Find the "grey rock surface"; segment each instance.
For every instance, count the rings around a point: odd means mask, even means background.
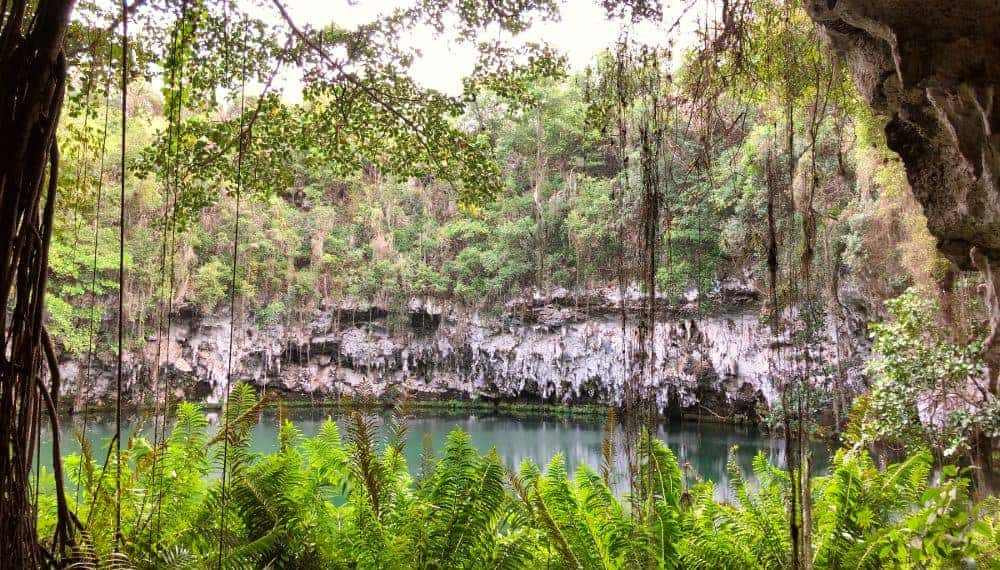
[[[309,320],[301,325],[260,327],[251,319],[237,323],[233,348],[234,378],[249,381],[262,390],[309,397],[394,397],[404,393],[417,398],[501,399],[563,403],[621,403],[626,373],[630,370],[629,344],[634,342],[638,292],[627,292],[624,299],[625,327],[621,318],[623,296],[612,290],[575,295],[562,291],[510,301],[500,314],[487,316],[463,306],[414,298],[398,315],[384,308],[350,301],[316,309]],[[839,373],[847,390],[858,391],[863,381],[859,364],[866,348],[864,331],[852,330],[847,323],[829,323],[823,335],[825,340],[805,350],[787,336],[772,338],[752,292],[732,297],[740,299],[701,317],[693,303],[683,307],[662,306],[653,337],[653,368],[642,382],[662,410],[691,411],[753,418],[778,396],[781,383],[792,376],[809,374],[817,385],[832,386]],[[218,402],[226,385],[229,344],[229,317],[189,315],[175,319],[168,338],[150,340],[142,352],[128,355],[128,388],[134,398],[151,391],[159,343],[159,378],[168,380],[175,396]],[[108,400],[113,386],[113,367],[109,361],[97,367],[86,392],[89,401]],[[85,376],[84,367],[76,360],[62,366],[68,392]],[[795,323],[795,314],[787,313],[784,320]]]
[[[1000,192],[1000,3],[995,0],[809,0],[805,6],[832,47],[843,57],[861,93],[873,110],[890,118],[885,130],[889,147],[900,155],[915,197],[923,206],[930,232],[937,238],[939,250],[961,269],[981,271],[985,278],[983,296],[988,306],[991,331],[983,347],[992,395],[1000,395]]]

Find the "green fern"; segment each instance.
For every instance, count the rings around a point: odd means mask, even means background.
[[[713,483],[704,482],[685,489],[683,475],[670,448],[643,432],[637,446],[635,496],[616,497],[603,473],[581,464],[571,478],[561,454],[554,457],[544,472],[532,461],[524,461],[516,473],[508,471],[494,450],[482,456],[461,429],[450,432],[439,457],[425,450],[419,481],[411,479],[404,457],[405,421],[383,426],[358,412],[347,418],[346,439],[331,418],[326,420],[315,437],[307,438],[287,420],[279,424],[279,450],[267,455],[250,453],[250,434],[263,404],[248,386],[237,385],[230,399],[229,428],[210,439],[204,414],[195,404],[180,404],[171,436],[157,448],[137,434],[123,450],[121,482],[124,547],[115,553],[113,542],[117,468],[113,456],[106,467],[93,460],[89,446],[68,461],[68,476],[82,487],[77,512],[87,523],[65,565],[80,568],[206,568],[222,563],[225,568],[289,568],[630,569],[635,568],[756,569],[785,568],[789,553],[787,514],[788,474],[757,454],[749,480],[738,467],[733,449],[728,464],[733,502],[717,502]],[[932,485],[932,456],[922,451],[880,471],[863,450],[849,449],[836,453],[828,475],[812,478],[814,568],[947,568],[973,565],[996,569],[1000,555],[1000,503],[993,499],[972,507],[967,474],[946,466]],[[39,503],[42,531],[53,513],[51,476],[43,476]],[[218,475],[223,448],[229,446],[225,490]]]

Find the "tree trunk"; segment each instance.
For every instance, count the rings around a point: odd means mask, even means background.
[[[0,393],[0,558],[6,567],[33,568],[44,562],[48,555],[38,541],[30,488],[33,452],[38,444],[41,413],[47,413],[57,438],[58,370],[50,370],[51,386],[45,386],[39,375],[43,360],[52,368],[55,358],[43,348],[43,317],[49,245],[56,189],[58,160],[55,137],[65,91],[66,61],[63,48],[74,0],[39,0],[33,9],[27,0],[14,0],[2,18],[0,45],[0,149],[0,306]],[[57,488],[59,515],[54,547],[61,548],[69,542],[69,516],[64,496]],[[60,457],[54,456],[57,474]]]

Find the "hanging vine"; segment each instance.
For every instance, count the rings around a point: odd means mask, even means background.
[[[41,408],[45,408],[54,432],[53,446],[59,517],[52,551],[64,554],[73,543],[74,521],[68,509],[61,479],[58,432],[59,375],[43,323],[44,294],[46,285],[49,241],[51,236],[59,163],[59,154],[55,136],[66,86],[66,59],[62,45],[70,19],[72,2],[41,1],[35,10],[41,17],[29,18],[28,2],[5,3],[0,19],[0,125],[4,135],[0,149],[0,307],[0,406],[0,497],[0,558],[16,567],[32,567],[54,555],[38,544],[28,482],[35,448],[39,443]],[[41,362],[48,367],[49,385],[41,380]]]

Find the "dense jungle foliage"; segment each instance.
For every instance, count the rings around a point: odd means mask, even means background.
[[[237,291],[241,312],[263,324],[295,321],[319,305],[350,298],[393,306],[417,296],[451,300],[493,310],[511,296],[531,290],[598,288],[614,285],[623,248],[635,244],[618,231],[635,223],[640,216],[638,150],[630,140],[631,188],[624,197],[615,193],[622,176],[610,126],[593,118],[593,79],[580,75],[533,85],[531,109],[512,108],[486,93],[477,99],[460,121],[493,149],[503,177],[503,186],[490,200],[463,201],[450,184],[429,178],[399,179],[371,169],[357,176],[343,176],[319,163],[292,158],[293,181],[241,206]],[[779,168],[780,110],[772,101],[723,97],[709,111],[684,105],[663,128],[669,140],[670,179],[666,181],[661,260],[657,270],[657,291],[680,303],[695,290],[707,309],[721,280],[735,277],[763,290],[767,177]],[[808,122],[812,101],[803,100],[795,110],[799,186],[813,175],[823,183],[811,191],[817,224],[817,264],[826,276],[838,271],[854,281],[865,299],[877,304],[915,284],[933,292],[942,266],[918,208],[907,189],[901,167],[885,148],[877,119],[857,109],[844,84],[834,95],[849,99]],[[54,281],[47,303],[62,349],[74,354],[86,351],[93,263],[94,195],[102,166],[92,155],[103,134],[80,107],[62,131],[67,162],[60,198],[66,207],[54,235],[50,265]],[[131,341],[140,344],[152,333],[152,315],[165,295],[160,257],[164,201],[168,190],[141,168],[142,156],[166,127],[163,98],[147,85],[132,87],[126,163],[137,167],[129,173],[126,219],[127,306]],[[174,273],[173,303],[207,315],[221,311],[228,300],[236,199],[223,193],[177,230],[176,247],[168,259]],[[96,258],[98,298],[116,292],[117,228],[109,213],[117,208],[115,195],[105,196]],[[783,230],[791,253],[799,244],[798,225],[789,221]],[[801,262],[792,254],[781,258],[781,275],[795,275]],[[108,147],[104,177],[113,180],[117,149]],[[99,302],[94,319],[103,323],[114,317]],[[118,137],[113,106],[109,139]],[[677,83],[677,97],[696,87]],[[784,208],[796,208],[794,196],[785,196]],[[826,302],[835,302],[824,286]]]
[[[933,388],[935,402],[953,401],[983,372],[976,345],[987,333],[974,278],[957,273],[937,251],[898,159],[885,145],[882,120],[863,106],[842,66],[820,43],[812,22],[794,2],[754,1],[738,52],[718,49],[709,31],[681,57],[628,40],[599,54],[591,69],[567,76],[555,61],[536,65],[518,81],[478,83],[445,123],[469,146],[483,151],[493,182],[475,185],[465,167],[408,170],[365,158],[367,151],[304,133],[311,122],[329,121],[323,99],[296,104],[261,98],[268,127],[246,152],[246,189],[239,206],[239,243],[233,279],[237,202],[229,171],[194,171],[183,153],[204,153],[220,135],[206,130],[213,120],[232,122],[241,116],[237,100],[202,102],[179,86],[132,83],[126,139],[125,282],[126,345],[135,350],[160,335],[165,312],[225,316],[233,302],[237,317],[264,327],[306,322],[316,309],[352,300],[404,311],[413,297],[456,302],[487,312],[500,310],[511,296],[563,288],[578,291],[641,284],[636,252],[642,250],[643,191],[654,161],[661,200],[656,224],[655,291],[676,305],[706,313],[717,308],[723,283],[738,282],[760,294],[762,320],[771,307],[803,306],[803,322],[783,322],[804,342],[812,342],[825,321],[888,320],[886,327],[873,327],[878,357],[870,363],[875,392],[856,413],[869,419],[870,440],[912,441],[954,454],[969,453],[975,439],[1000,434],[996,400],[959,410],[942,407],[943,421],[920,420],[917,403]],[[120,124],[113,89],[102,98],[85,75],[73,87],[60,137],[64,163],[49,265],[52,279],[46,299],[52,336],[66,356],[108,351],[116,342],[114,299],[117,287],[119,197],[99,190],[118,181]],[[837,387],[817,386],[817,406],[848,408],[850,395]],[[768,202],[775,211],[776,270],[773,287],[768,279]],[[947,344],[935,355],[900,348],[890,340],[906,329],[914,347]],[[655,132],[659,140],[652,152],[642,133]],[[837,362],[836,367],[864,367],[862,362]],[[372,145],[368,133],[350,135]],[[174,164],[163,158],[181,152]]]
[[[785,569],[788,557],[787,515],[788,473],[758,454],[751,474],[742,474],[732,458],[729,463],[735,500],[731,504],[715,501],[711,480],[687,485],[674,454],[663,442],[642,435],[634,496],[616,496],[606,467],[582,465],[572,474],[559,454],[545,468],[528,461],[512,471],[495,453],[479,454],[461,430],[452,431],[438,457],[426,441],[420,464],[409,469],[402,451],[406,443],[406,419],[401,415],[383,429],[358,411],[346,419],[346,438],[330,419],[314,438],[303,437],[289,421],[282,422],[277,452],[265,455],[249,451],[250,429],[258,422],[261,405],[250,386],[240,385],[230,398],[231,414],[225,495],[219,479],[223,450],[221,435],[212,436],[204,413],[193,403],[181,403],[171,434],[161,450],[142,432],[134,435],[122,457],[122,511],[125,550],[113,553],[116,465],[101,464],[88,446],[65,462],[70,479],[81,487],[73,507],[86,524],[90,558],[137,568],[255,568],[636,568]],[[879,468],[861,446],[839,450],[827,476],[812,478],[814,568],[993,568],[1000,563],[1000,503],[994,497],[976,505],[970,501],[968,474],[949,465],[936,473],[930,453],[920,450],[899,463]],[[56,513],[52,497],[42,492],[40,533],[50,534]],[[52,486],[51,475],[46,475],[43,491]],[[217,516],[226,502],[225,521]]]
[[[619,111],[609,86],[616,73],[644,74],[643,48],[630,42],[603,54],[593,69],[572,76],[534,79],[516,103],[487,91],[477,91],[454,122],[499,164],[499,186],[486,198],[468,199],[467,191],[446,177],[392,175],[370,162],[354,173],[326,148],[312,148],[313,139],[296,143],[300,148],[273,148],[268,155],[286,151],[281,181],[255,180],[268,167],[246,157],[253,199],[242,203],[236,291],[241,312],[263,323],[294,321],[318,305],[348,298],[393,305],[418,295],[453,300],[491,310],[513,295],[536,289],[604,287],[615,283],[621,257],[639,244],[633,230],[641,215],[641,128],[650,121],[647,101],[633,102]],[[789,25],[770,28],[765,20],[747,33],[757,34],[740,79],[724,84],[714,76],[738,70],[721,55],[712,63],[695,50],[673,76],[669,51],[658,55],[660,105],[671,107],[655,127],[663,140],[657,167],[663,171],[658,292],[676,301],[695,290],[707,307],[721,280],[735,277],[765,291],[766,187],[790,178],[793,188],[779,196],[780,298],[786,304],[797,294],[786,277],[800,274],[804,263],[797,250],[806,244],[802,227],[809,227],[816,282],[850,276],[864,298],[878,304],[915,284],[931,292],[946,272],[897,161],[885,147],[879,119],[861,107],[843,70],[818,44],[810,20],[798,9]],[[168,294],[177,306],[208,314],[220,311],[228,298],[236,204],[232,193],[182,188],[172,217],[181,221],[167,257],[176,284],[170,292],[162,285],[163,212],[173,190],[154,154],[170,143],[172,92],[137,83],[131,86],[127,140],[126,257],[129,337],[135,344],[150,336],[154,312]],[[60,137],[65,160],[59,198],[64,207],[53,240],[50,266],[55,282],[47,299],[54,329],[68,353],[85,352],[93,251],[93,227],[99,227],[96,295],[113,294],[117,258],[116,195],[104,195],[102,220],[96,225],[96,187],[116,180],[119,149],[101,143],[119,138],[117,109],[78,84]],[[187,110],[191,124],[239,113],[233,100],[209,111]],[[773,60],[784,37],[803,48],[792,63]],[[780,2],[759,2],[760,18],[780,22]],[[205,134],[186,130],[177,144],[209,144]],[[268,102],[271,114],[297,112],[291,105]],[[794,81],[790,101],[782,92],[787,75]],[[831,298],[827,285],[815,285],[816,293]],[[94,320],[113,318],[99,308]],[[619,141],[618,121],[629,133]],[[634,59],[619,65],[621,51]]]
[[[938,253],[898,158],[885,146],[882,118],[871,115],[839,61],[825,48],[799,0],[724,1],[728,21],[703,30],[682,54],[626,38],[597,56],[590,69],[570,73],[546,47],[475,45],[484,60],[459,97],[420,88],[405,73],[414,56],[393,42],[416,22],[470,39],[485,28],[514,33],[557,11],[551,2],[485,3],[429,0],[356,30],[297,28],[284,11],[281,26],[230,14],[229,2],[151,2],[159,11],[143,25],[149,43],[118,50],[99,23],[76,21],[69,40],[78,49],[59,132],[58,204],[47,262],[46,329],[62,359],[107,355],[157,342],[172,315],[227,316],[264,327],[300,323],[317,309],[352,300],[402,309],[415,296],[494,312],[513,296],[562,288],[578,291],[631,286],[697,314],[723,308],[726,282],[754,291],[762,317],[799,349],[815,341],[827,321],[872,320],[873,354],[865,365],[871,384],[838,426],[844,444],[824,477],[809,477],[808,461],[778,468],[759,456],[750,474],[730,463],[735,502],[716,501],[711,480],[688,486],[671,449],[639,430],[632,434],[629,481],[613,481],[609,469],[584,465],[571,475],[561,457],[511,470],[493,453],[479,454],[461,431],[451,433],[439,458],[428,449],[419,468],[405,464],[406,417],[381,428],[359,412],[346,419],[346,437],[332,420],[312,439],[284,421],[276,454],[251,453],[249,435],[266,401],[238,383],[225,403],[224,428],[215,432],[196,403],[183,402],[123,443],[120,456],[80,438],[81,451],[63,465],[78,537],[68,558],[107,567],[440,568],[1000,568],[1000,503],[971,482],[995,459],[1000,403],[980,386],[985,368],[978,348],[986,332],[975,275],[961,274]],[[812,386],[807,376],[783,390],[776,424],[803,434],[814,415],[794,399],[849,398],[840,387]],[[35,490],[42,543],[67,534],[53,474],[43,473]],[[299,66],[306,81],[302,101],[288,101],[267,90],[279,66]],[[637,21],[659,12],[649,2],[602,2]],[[131,54],[127,92],[116,90],[115,58]],[[902,462],[880,466],[868,450],[888,446]],[[263,95],[246,97],[247,80],[265,85]],[[155,374],[149,398],[160,405]]]

